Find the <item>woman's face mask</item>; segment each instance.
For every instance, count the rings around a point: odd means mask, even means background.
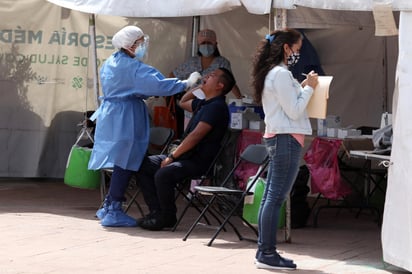
[[[135,58],[139,60],[140,61],[144,61],[142,60],[146,57],[149,45],[149,36],[147,35],[144,36],[144,41],[139,44],[136,48],[134,52],[135,56]]]
[[[144,58],[146,54],[147,48],[145,43],[143,43],[139,45],[135,50],[135,56],[138,60],[142,61]]]
[[[297,64],[300,58],[300,53],[297,53],[292,51],[292,53],[287,59],[287,61],[288,67],[292,67]]]
[[[201,56],[209,57],[213,55],[215,51],[215,46],[211,44],[203,44],[199,45],[199,52],[203,55]]]

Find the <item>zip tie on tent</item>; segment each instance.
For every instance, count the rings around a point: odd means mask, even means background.
[[[392,162],[388,160],[386,160],[379,162],[378,166],[379,165],[380,166],[384,166],[382,167],[389,168],[392,164],[393,166],[393,162]]]

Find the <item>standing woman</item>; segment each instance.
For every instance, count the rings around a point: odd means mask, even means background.
[[[299,52],[302,45],[302,34],[290,28],[273,32],[260,42],[254,57],[252,75],[255,101],[262,104],[265,115],[265,128],[264,139],[269,155],[269,166],[267,178],[267,183],[260,207],[258,219],[258,248],[255,261],[257,268],[274,269],[296,269],[296,264],[291,260],[281,257],[276,249],[276,233],[278,225],[279,213],[282,204],[286,199],[291,189],[298,172],[301,151],[304,143],[304,135],[312,135],[312,130],[306,110],[307,105],[318,82],[318,75],[312,71],[301,84],[295,79],[289,69],[299,61]]]

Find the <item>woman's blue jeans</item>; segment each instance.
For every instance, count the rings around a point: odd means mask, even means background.
[[[276,252],[276,236],[281,205],[286,199],[292,187],[298,172],[300,159],[300,155],[302,148],[298,141],[291,134],[278,134],[271,138],[265,138],[264,141],[268,150],[269,158],[269,165],[267,177],[267,183],[261,203],[258,218],[258,250],[267,254],[271,254]]]

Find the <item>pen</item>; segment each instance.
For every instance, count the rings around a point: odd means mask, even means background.
[[[300,74],[304,76],[307,77],[307,74],[303,73]]]

